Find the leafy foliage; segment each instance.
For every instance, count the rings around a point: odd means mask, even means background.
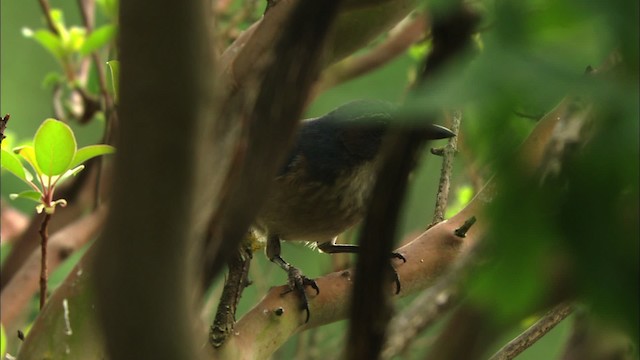
[[[55,119],[46,119],[38,129],[33,140],[33,146],[27,145],[15,149],[17,155],[3,148],[2,153],[2,166],[33,189],[10,195],[13,199],[20,198],[34,201],[39,204],[37,208],[39,213],[43,210],[49,213],[54,213],[56,205],[66,206],[66,200],[62,199],[54,200],[53,197],[56,187],[62,184],[65,180],[81,171],[84,167],[83,163],[97,156],[113,153],[115,149],[108,145],[94,145],[77,149],[77,144],[73,132],[69,126]],[[35,174],[38,184],[33,182],[34,175],[22,165],[21,159],[30,165],[31,169]]]

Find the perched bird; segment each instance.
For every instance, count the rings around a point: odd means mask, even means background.
[[[275,179],[271,190],[256,220],[256,228],[267,236],[266,252],[269,259],[287,271],[290,289],[298,293],[302,302],[302,309],[307,311],[307,322],[310,316],[304,286],[310,286],[320,293],[317,285],[281,257],[280,240],[316,242],[320,250],[327,253],[358,253],[358,245],[335,244],[336,236],[363,220],[375,181],[378,167],[381,161],[381,150],[389,125],[393,120],[398,107],[388,102],[369,100],[358,100],[343,105],[323,116],[302,121],[296,142],[285,165]],[[455,136],[449,129],[436,125],[428,125],[427,139],[441,139]]]

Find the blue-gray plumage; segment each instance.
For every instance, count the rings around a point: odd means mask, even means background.
[[[337,244],[333,241],[337,235],[356,224],[364,217],[371,192],[375,183],[375,178],[381,159],[380,153],[389,125],[396,115],[397,107],[387,102],[368,100],[358,100],[344,105],[321,117],[302,121],[297,139],[286,164],[276,178],[265,203],[257,218],[256,227],[267,234],[267,256],[289,273],[289,287],[299,293],[308,318],[309,314],[304,286],[309,285],[319,291],[314,281],[307,278],[280,257],[280,240],[317,242],[321,250],[329,253],[344,252],[357,252],[357,246]],[[429,125],[426,139],[441,139],[455,135],[449,130],[436,125]]]

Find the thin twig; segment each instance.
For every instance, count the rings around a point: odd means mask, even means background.
[[[91,56],[97,71],[100,92],[104,102],[105,132],[103,138],[103,142],[108,143],[110,133],[109,129],[112,123],[111,118],[113,114],[114,102],[108,90],[105,69],[97,51],[92,52]],[[78,0],[78,4],[84,25],[88,36],[93,30],[93,23],[92,10],[94,7],[94,0]],[[94,209],[100,206],[100,192],[102,173],[102,169],[103,161],[101,157],[96,159],[97,173],[94,194]]]
[[[40,309],[43,308],[46,300],[47,294],[48,271],[47,266],[47,253],[48,231],[48,225],[51,218],[51,214],[47,213],[46,212],[39,232],[41,236],[41,261],[40,284]]]
[[[444,220],[450,188],[452,171],[454,158],[457,150],[457,136],[459,130],[462,114],[460,110],[453,110],[451,116],[451,131],[457,135],[455,136],[450,138],[447,144],[443,149],[442,154],[443,160],[434,213],[432,223],[432,225]]]
[[[575,310],[573,304],[564,303],[557,306],[547,313],[534,324],[495,353],[489,360],[509,360],[514,358],[532,345],[556,326],[560,322]]]
[[[45,19],[49,28],[54,34],[58,35],[58,31],[53,20],[51,16],[51,8],[49,4],[48,0],[39,0],[40,5],[45,16]]]

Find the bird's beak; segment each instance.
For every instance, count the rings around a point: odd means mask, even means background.
[[[432,140],[450,138],[456,136],[456,134],[447,128],[439,125],[431,124],[427,130],[427,134],[426,136],[428,140]]]

